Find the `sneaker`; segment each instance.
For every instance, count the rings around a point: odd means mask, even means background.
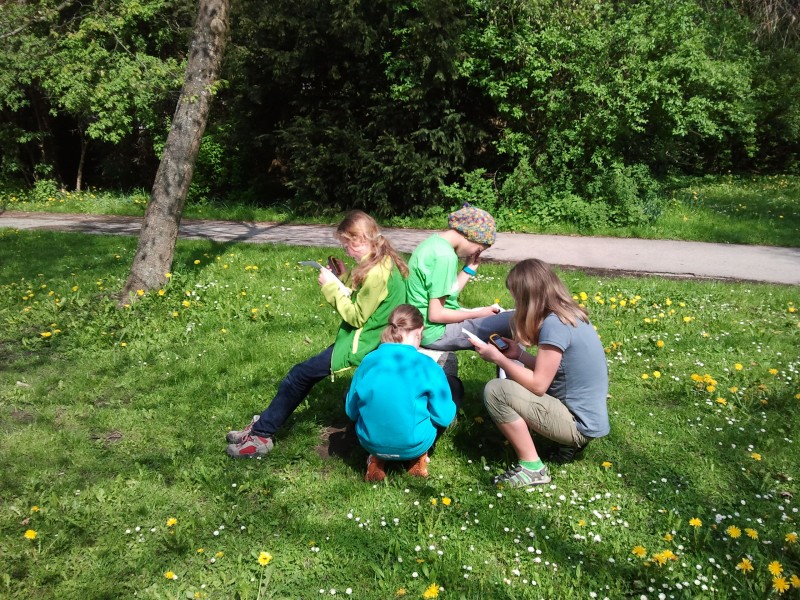
[[[274,447],[274,443],[272,437],[263,437],[255,435],[247,435],[238,443],[232,443],[228,445],[226,451],[229,456],[234,457],[243,457],[266,456]]]
[[[518,464],[508,470],[504,473],[493,478],[493,484],[514,488],[526,487],[550,483],[551,479],[547,466],[543,466],[541,470],[535,471]]]
[[[581,458],[582,454],[588,443],[583,446],[578,447],[567,445],[559,445],[551,457],[550,461],[557,464],[566,464],[578,459]]]
[[[385,467],[385,461],[377,458],[373,455],[370,455],[367,460],[367,470],[365,476],[365,481],[370,482],[376,482],[384,480],[386,476]]]
[[[428,474],[427,465],[429,461],[427,453],[424,453],[423,455],[409,462],[409,465],[407,471],[411,476],[427,478]]]
[[[242,430],[236,431],[229,431],[226,436],[227,442],[231,444],[238,444],[242,442],[244,438],[250,435],[253,426],[259,419],[259,415],[254,415],[251,422]]]

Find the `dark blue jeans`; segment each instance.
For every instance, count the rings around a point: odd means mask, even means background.
[[[321,353],[305,361],[294,366],[280,383],[276,394],[269,406],[262,412],[258,421],[253,425],[252,433],[262,437],[272,437],[310,392],[314,385],[331,374],[333,344]]]

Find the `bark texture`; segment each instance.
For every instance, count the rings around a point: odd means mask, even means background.
[[[215,85],[218,81],[228,30],[230,0],[200,0],[185,73],[185,80],[152,189],[149,203],[146,210],[137,249],[128,278],[120,294],[119,301],[123,305],[135,298],[137,289],[147,291],[161,286],[166,280],[165,274],[171,269],[181,218],[202,136],[206,127]]]

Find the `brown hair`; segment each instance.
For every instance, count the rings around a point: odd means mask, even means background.
[[[387,326],[383,331],[381,337],[381,342],[387,343],[397,343],[401,342],[403,338],[403,334],[419,329],[424,326],[424,321],[421,312],[415,307],[408,304],[401,304],[396,307],[389,316]]]
[[[543,320],[553,312],[565,324],[576,326],[578,320],[589,322],[587,311],[579,306],[573,299],[567,288],[548,264],[538,259],[526,259],[515,265],[507,276],[506,285],[514,300],[516,310],[511,322],[517,340],[527,345],[536,345]]]
[[[404,278],[408,276],[408,268],[406,264],[389,242],[381,233],[378,225],[372,217],[362,211],[354,210],[347,214],[337,228],[335,235],[340,241],[361,242],[367,243],[370,248],[370,253],[364,260],[354,267],[352,274],[352,284],[357,287],[361,284],[369,271],[375,266],[383,262],[388,255],[400,271]]]

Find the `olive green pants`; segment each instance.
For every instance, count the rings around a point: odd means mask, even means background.
[[[495,423],[509,423],[521,418],[525,421],[529,429],[544,437],[560,444],[578,447],[585,445],[591,440],[577,430],[575,419],[565,405],[558,399],[548,395],[538,396],[511,379],[495,379],[488,382],[484,389],[484,405]]]

